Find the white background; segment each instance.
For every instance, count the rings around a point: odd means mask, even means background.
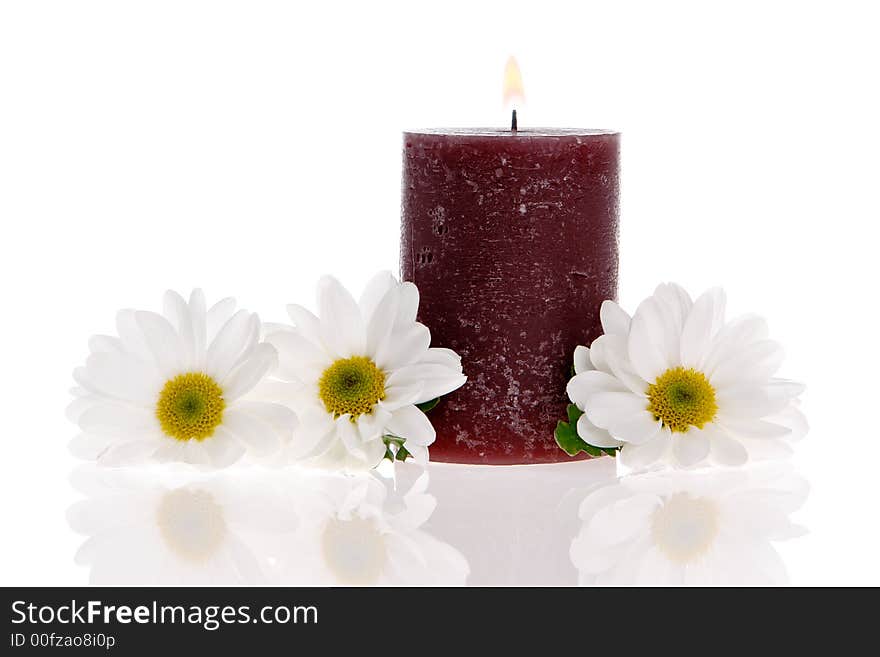
[[[877,20],[866,2],[455,2],[390,3],[5,1],[0,6],[0,181],[3,429],[0,468],[3,531],[0,584],[79,584],[86,576],[71,560],[79,540],[66,527],[63,511],[73,496],[67,478],[74,463],[65,446],[75,429],[63,418],[73,368],[84,359],[89,334],[112,332],[116,308],[158,308],[164,289],[203,286],[211,299],[231,294],[269,320],[282,320],[286,301],[311,303],[314,283],[321,273],[333,273],[356,289],[377,269],[397,269],[401,129],[431,126],[505,125],[500,86],[504,60],[513,53],[522,65],[528,103],[520,111],[520,126],[614,127],[623,133],[621,303],[630,310],[662,280],[677,280],[695,293],[715,284],[726,286],[732,312],[763,313],[789,355],[782,374],[809,383],[803,404],[813,430],[798,449],[797,462],[813,491],[797,518],[812,534],[781,546],[794,583],[880,583],[877,470],[880,463],[877,288],[878,156],[880,145]]]

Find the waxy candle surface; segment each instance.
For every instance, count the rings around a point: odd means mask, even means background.
[[[401,245],[401,277],[417,284],[421,295],[419,319],[431,329],[432,345],[452,348],[461,355],[468,382],[429,412],[438,436],[431,448],[431,460],[464,463],[514,464],[571,460],[554,442],[556,421],[566,418],[566,384],[570,377],[575,345],[588,345],[601,333],[599,310],[602,300],[616,298],[618,265],[619,134],[609,131],[548,130],[440,130],[404,133]]]

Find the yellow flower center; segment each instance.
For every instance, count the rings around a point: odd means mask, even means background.
[[[334,517],[329,520],[322,535],[321,546],[326,565],[343,585],[373,585],[379,580],[387,559],[387,550],[384,538],[375,520],[356,517],[345,519]]]
[[[165,434],[178,440],[187,441],[192,439],[203,440],[211,436],[216,428],[221,423],[225,406],[222,388],[209,376],[203,373],[193,372],[179,375],[167,381],[160,393],[156,409],[156,415]]]
[[[360,356],[336,360],[323,373],[319,381],[319,396],[328,412],[337,417],[348,413],[353,420],[361,415],[370,413],[378,402],[385,398],[385,375],[370,358]]]
[[[651,519],[651,535],[654,543],[667,558],[676,563],[685,564],[693,562],[709,552],[718,534],[719,528],[719,512],[713,501],[703,498],[696,498],[684,492],[674,494],[655,510]]]
[[[648,387],[649,411],[666,426],[674,432],[686,432],[692,425],[701,428],[715,418],[718,408],[714,389],[704,374],[691,368],[676,367],[668,370],[658,377],[654,383]]]
[[[226,535],[227,529],[222,508],[218,504],[210,493],[200,490],[175,489],[164,494],[156,510],[156,521],[162,538],[168,548],[182,558],[191,561],[201,561],[214,554]]]

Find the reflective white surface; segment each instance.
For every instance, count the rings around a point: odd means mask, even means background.
[[[434,464],[427,469],[408,464],[398,465],[391,479],[376,473],[355,477],[292,469],[238,469],[215,474],[157,468],[114,470],[83,466],[74,473],[73,484],[83,497],[68,509],[68,522],[83,539],[74,560],[88,570],[82,581],[104,584],[464,585],[721,584],[780,584],[788,582],[786,566],[775,546],[805,533],[792,518],[807,498],[808,485],[787,462],[771,462],[740,470],[643,473],[617,478],[612,458],[556,465],[501,467]]]

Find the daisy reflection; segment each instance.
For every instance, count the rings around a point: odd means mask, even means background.
[[[299,479],[294,494],[299,501],[300,526],[279,562],[279,583],[292,585],[343,586],[387,585],[460,586],[465,584],[470,570],[466,559],[457,549],[428,533],[423,527],[434,512],[438,501],[428,492],[429,474],[414,464],[397,464],[396,480],[382,480],[377,475],[351,476],[316,474]]]
[[[90,567],[89,581],[94,584],[257,584],[271,581],[271,547],[280,535],[293,531],[297,524],[295,512],[286,505],[279,478],[240,472],[208,477],[150,468],[137,470],[110,470],[90,466],[77,471],[73,478],[74,486],[88,497],[68,509],[68,520],[74,531],[88,536],[76,554],[76,563]]]
[[[157,468],[114,470],[89,466],[74,473],[74,486],[88,497],[68,509],[68,520],[74,531],[87,536],[74,559],[90,569],[89,581],[94,584],[206,585],[213,584],[365,585],[462,585],[470,572],[466,560],[455,548],[435,538],[422,527],[436,509],[436,499],[427,492],[428,475],[421,467],[399,465],[397,481],[383,479],[376,473],[352,476],[300,469],[239,468],[212,475],[184,470],[170,471]]]
[[[808,491],[807,483],[786,465],[780,463],[747,470],[651,473],[627,477],[592,491],[580,505],[581,530],[571,545],[570,556],[578,571],[580,584],[697,585],[778,585],[788,582],[787,570],[772,543],[800,536],[805,530],[791,522],[789,515],[802,506]]]

